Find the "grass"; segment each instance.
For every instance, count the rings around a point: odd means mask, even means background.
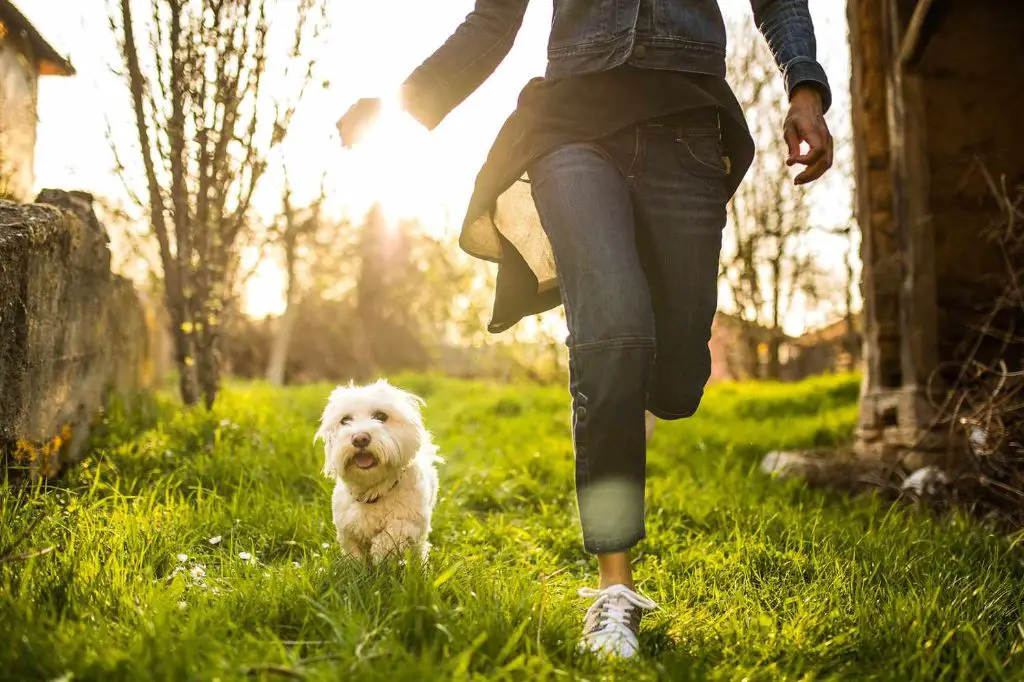
[[[635,560],[641,589],[663,606],[644,622],[642,661],[614,666],[573,653],[583,607],[574,589],[594,582],[594,566],[582,552],[575,518],[564,389],[494,385],[409,376],[402,383],[428,399],[427,419],[446,457],[429,569],[393,566],[372,570],[346,561],[335,548],[329,514],[329,483],[319,476],[320,453],[310,442],[327,386],[277,390],[261,384],[232,385],[212,413],[179,411],[166,397],[135,411],[111,410],[84,463],[54,488],[0,488],[0,554],[30,527],[14,554],[53,551],[0,563],[0,676],[8,679],[145,680],[235,679],[480,680],[830,679],[963,680],[1024,678],[1024,555],[1011,541],[958,515],[936,519],[920,508],[890,506],[871,496],[851,498],[765,478],[756,470],[760,455],[771,448],[828,445],[848,438],[856,415],[857,381],[852,377],[824,378],[798,385],[725,385],[712,389],[698,418],[658,427],[650,460],[648,537]]]

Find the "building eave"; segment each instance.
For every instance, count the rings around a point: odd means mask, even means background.
[[[76,72],[70,61],[56,50],[39,32],[10,0],[0,0],[0,18],[7,26],[9,32],[15,32],[21,35],[31,46],[35,56],[39,75],[73,76]]]

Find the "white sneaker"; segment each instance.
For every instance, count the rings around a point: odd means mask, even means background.
[[[655,602],[638,594],[624,585],[618,584],[604,589],[582,588],[578,591],[581,597],[595,599],[586,614],[583,634],[579,646],[581,650],[588,651],[607,657],[631,658],[637,654],[639,647],[637,637],[643,610],[652,610],[658,607]]]
[[[646,441],[649,442],[653,435],[657,421],[655,416],[650,411],[645,411],[645,431]]]

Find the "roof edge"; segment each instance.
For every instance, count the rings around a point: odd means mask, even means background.
[[[10,28],[22,32],[37,53],[40,75],[72,76],[77,73],[69,59],[59,53],[40,33],[10,0],[0,0],[0,17]]]

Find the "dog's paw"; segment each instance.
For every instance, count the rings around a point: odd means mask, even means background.
[[[344,554],[354,559],[364,559],[364,554],[363,547],[357,542],[350,538],[339,535],[338,541]]]
[[[415,532],[406,533],[385,531],[376,536],[371,543],[369,554],[372,563],[377,563],[388,560],[403,559],[407,557],[413,560],[425,560],[430,547],[429,543],[423,538],[421,533]]]
[[[411,544],[408,539],[401,536],[397,537],[389,533],[381,533],[375,537],[371,543],[369,555],[371,562],[375,564],[384,562],[390,559],[400,559]]]

